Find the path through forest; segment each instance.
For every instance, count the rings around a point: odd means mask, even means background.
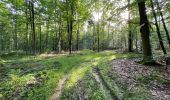
[[[4,61],[0,67],[2,71],[0,73],[3,77],[0,78],[3,81],[0,81],[0,98],[9,100],[13,99],[18,100],[28,99],[35,100],[45,100],[47,99],[56,100],[107,100],[139,99],[146,100],[144,99],[159,100],[170,100],[170,67],[166,71],[164,66],[145,66],[138,63],[141,59],[140,58],[140,54],[128,53],[120,53],[113,51],[105,51],[97,53],[90,51],[83,51],[70,55],[64,54],[66,55],[41,56],[26,56],[22,55],[10,56],[6,56],[2,59]]]
[[[169,100],[170,98],[170,79],[169,81],[170,75],[170,69],[166,70],[165,70],[163,66],[147,66],[141,65],[137,63],[139,60],[138,58],[132,58],[128,59],[116,59],[110,62],[105,71],[104,71],[103,67],[97,66],[92,66],[93,68],[86,74],[94,78],[92,78],[91,82],[96,82],[97,85],[98,83],[98,89],[103,92],[99,92],[103,94],[103,99],[106,100],[119,100],[131,98],[132,99],[137,98],[150,99],[154,99]],[[57,98],[55,99],[53,98],[52,100],[58,100],[60,95],[62,99],[66,97],[63,96],[65,96],[71,99],[74,98],[74,99],[85,100],[89,99],[91,94],[90,94],[85,90],[87,89],[88,91],[88,85],[90,84],[84,84],[85,81],[89,81],[90,80],[88,78],[82,79],[81,79],[77,82],[77,86],[73,87],[71,90],[72,93],[69,93],[69,95],[74,95],[69,97],[67,93],[64,92],[71,92],[66,89],[64,89],[67,81],[69,81],[69,77],[68,80],[64,77],[59,84],[58,88],[59,92],[60,93],[57,92],[52,96]],[[112,75],[113,76],[115,77],[113,79]],[[53,96],[56,95],[58,96]]]
[[[56,88],[55,92],[54,93],[50,98],[50,100],[58,100],[58,99],[61,94],[63,90],[63,88],[67,79],[68,79],[68,75],[66,75],[61,79],[60,79],[57,87]]]

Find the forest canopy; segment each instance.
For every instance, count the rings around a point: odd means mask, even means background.
[[[71,51],[86,49],[90,49],[99,51],[109,49],[119,49],[129,51],[139,51],[143,50],[146,54],[146,48],[151,48],[153,50],[162,48],[164,54],[166,54],[166,49],[168,49],[170,42],[168,26],[169,26],[169,12],[170,12],[168,0],[118,0],[120,1],[114,0],[0,0],[0,25],[1,33],[0,44],[1,52],[22,51],[33,54],[42,53],[48,51],[55,51],[59,53],[62,51],[69,51],[71,54]],[[146,17],[144,23],[148,20],[146,27],[148,26],[150,32],[145,32],[147,36],[143,36],[141,37],[140,33],[143,23],[141,18]],[[148,39],[148,44],[143,40]],[[151,50],[148,49],[147,51],[149,51],[151,56]],[[145,2],[145,5],[141,4]],[[148,46],[145,48],[145,44]],[[146,12],[146,15],[143,14]],[[159,32],[157,36],[158,30]],[[153,44],[150,46],[148,45]]]

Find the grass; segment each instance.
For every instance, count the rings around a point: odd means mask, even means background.
[[[65,99],[68,95],[73,97],[73,99],[76,92],[71,92],[72,94],[73,95],[67,94],[71,91],[73,91],[79,82],[83,89],[87,88],[86,92],[88,93],[88,97],[89,97],[94,100],[101,100],[105,97],[102,93],[103,91],[98,88],[99,84],[95,81],[93,76],[92,75],[92,71],[93,67],[98,66],[104,69],[105,64],[113,59],[121,58],[125,58],[138,57],[138,55],[134,54],[118,54],[113,51],[106,51],[98,53],[92,52],[94,51],[84,50],[86,51],[81,51],[80,53],[69,55],[57,55],[53,57],[43,57],[39,55],[35,56],[30,56],[22,54],[18,54],[6,55],[1,56],[0,65],[1,63],[0,70],[1,68],[0,76],[1,74],[0,83],[0,99],[17,99],[38,100],[44,100],[49,99],[49,97],[53,94],[59,80],[67,74],[69,75],[69,79],[66,84],[63,95],[62,94],[61,98]],[[85,80],[86,81],[81,81],[81,80]]]
[[[105,72],[101,73],[104,75],[102,76],[108,76],[106,75],[103,74],[108,74],[107,72],[110,70],[108,63],[109,62],[114,59],[124,58],[128,58],[139,57],[139,55],[135,54],[118,54],[113,52],[107,51],[104,52],[97,53],[92,55],[94,55],[94,59],[91,59],[91,61],[85,62],[85,66],[84,67],[84,63],[80,64],[78,69],[73,71],[70,75],[70,76],[67,82],[61,97],[60,99],[65,100],[68,98],[73,99],[73,100],[78,98],[79,96],[83,94],[85,97],[87,96],[89,100],[107,100],[112,98],[108,98],[108,97],[100,87],[99,83],[94,79],[93,73],[93,69],[96,67],[100,68],[101,69]],[[113,91],[114,92],[116,92],[115,91],[112,87]],[[111,94],[115,94],[116,93],[111,93]],[[106,81],[109,83],[112,83],[110,82]]]

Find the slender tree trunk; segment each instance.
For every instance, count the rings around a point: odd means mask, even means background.
[[[54,48],[55,48],[55,51],[59,50],[59,49],[57,49],[59,44],[59,40],[58,40],[58,32],[57,32],[57,20],[58,18],[62,17],[60,16],[60,12],[59,11],[57,12],[57,3],[56,3],[56,0],[54,0],[54,4],[55,4],[55,14],[54,14],[54,21],[55,21],[55,47]],[[57,52],[60,53],[60,51]],[[59,19],[61,21],[61,19]],[[58,30],[59,32],[60,30]],[[57,14],[58,13],[58,14]],[[58,28],[59,29],[59,28]]]
[[[59,42],[58,38],[57,25],[56,18],[55,21],[55,44],[56,48],[55,46],[55,51],[59,50],[57,49],[58,47],[58,40]],[[59,29],[58,27],[58,31],[61,31]]]
[[[39,31],[39,52],[42,53],[42,37],[41,32],[42,34],[41,29],[41,24],[40,22]]]
[[[70,33],[69,46],[69,54],[73,53],[72,52],[72,35],[73,25],[73,21],[71,19],[70,24]]]
[[[50,22],[48,17],[48,19],[46,29],[46,38],[45,45],[45,49],[48,49],[49,35],[48,36],[49,33],[49,24]]]
[[[95,33],[95,24],[93,24],[93,51],[95,51],[95,40],[96,42]]]
[[[77,52],[79,49],[79,24],[78,22],[77,34],[77,38],[76,43],[77,41],[76,46]]]
[[[34,3],[30,1],[28,2],[30,2],[31,10],[31,22],[32,26],[31,24],[32,28],[32,52],[34,56],[36,54],[36,50],[35,37],[35,27],[34,18],[35,20],[34,13]]]
[[[132,34],[131,30],[129,30],[128,39],[128,50],[129,52],[133,52],[133,47]]]
[[[129,32],[128,37],[128,51],[131,52],[132,52],[133,48],[133,42],[132,35],[131,26],[130,19],[131,21],[130,8],[130,0],[128,0],[128,9],[129,13],[128,17],[128,21],[129,29],[128,27]]]
[[[97,49],[99,53],[100,49],[100,42],[99,31],[100,33],[99,28],[99,23],[98,21],[97,33]]]
[[[72,50],[71,47],[71,43],[72,45],[71,40],[71,21],[69,20],[67,21],[68,33],[68,37],[69,49],[69,53],[70,55]]]
[[[164,19],[163,14],[161,10],[161,8],[159,4],[158,0],[156,0],[157,5],[159,13],[161,17],[161,20],[163,24],[164,29],[166,33],[166,35],[168,42],[170,48],[170,38],[168,30]]]
[[[55,51],[57,51],[58,41],[58,36],[57,27],[57,23],[55,18]],[[58,29],[58,31],[59,31],[59,30]]]
[[[72,34],[71,29],[72,25],[70,24],[72,24],[71,20],[69,20],[67,21],[68,33],[68,37],[69,49],[69,54],[73,53],[71,52],[72,50]]]
[[[160,44],[161,47],[164,54],[167,54],[166,50],[164,46],[162,37],[161,36],[160,29],[159,28],[157,19],[155,10],[154,9],[153,1],[151,0],[150,0],[153,14],[154,15],[155,23],[156,28],[159,40]]]
[[[25,8],[26,22],[26,31],[25,38],[26,40],[25,41],[26,45],[25,43],[26,47],[25,45],[26,49],[25,47],[26,51],[26,55],[28,53],[29,49],[29,37],[28,39],[29,29],[28,31],[29,27],[29,23],[28,20],[29,22],[28,15],[28,6],[26,1],[25,3]]]
[[[15,14],[16,14],[14,18],[14,39],[13,37],[14,41],[14,49],[17,50],[18,48],[18,39],[17,26],[17,16],[18,12],[17,11],[17,7],[15,7]]]
[[[138,35],[136,30],[136,50],[138,53]]]
[[[114,45],[114,34],[113,36],[114,30],[112,33],[112,44],[113,50],[115,48]]]
[[[153,60],[151,46],[150,41],[150,37],[149,39],[150,35],[149,24],[148,19],[146,13],[145,1],[139,0],[138,0],[138,4],[140,19],[140,24],[141,28],[140,29],[142,41],[143,51],[143,56],[144,54],[143,59],[143,61],[146,62],[151,62]]]
[[[110,37],[110,21],[109,19],[108,31],[108,41],[107,46],[108,44],[107,49],[109,49]]]
[[[59,25],[59,29],[58,40],[58,52],[61,53],[61,32],[62,26],[60,21]]]
[[[74,11],[73,7],[73,3],[71,3],[71,18],[69,18],[69,54],[73,53],[72,52],[72,39],[73,25],[73,15]]]
[[[58,41],[58,37],[57,26],[56,15],[54,21],[55,19],[55,30],[54,28],[55,32],[55,43],[54,41],[55,44],[55,48],[54,46],[55,49],[53,50],[57,51]],[[56,11],[55,12],[56,14]]]
[[[108,41],[110,38],[109,39],[110,36],[110,21],[109,19],[108,31]]]
[[[32,30],[32,16],[31,5],[31,1],[29,1],[28,4],[29,11],[29,15],[30,27],[31,31],[29,37],[29,52],[31,55],[32,51],[32,33],[33,35]]]

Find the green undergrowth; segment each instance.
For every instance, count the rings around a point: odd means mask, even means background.
[[[165,86],[170,83],[169,79],[162,78],[158,70],[155,69],[151,74],[147,76],[137,75],[134,80],[134,81],[136,84],[135,88],[131,90],[128,90],[128,88],[124,81],[122,83],[122,80],[118,79],[118,76],[113,72],[115,71],[111,69],[111,65],[107,63],[103,63],[97,66],[100,70],[102,76],[104,80],[108,85],[111,90],[113,90],[110,92],[115,92],[111,94],[114,94],[120,98],[124,100],[143,100],[154,99],[150,96],[152,95],[149,89],[153,89],[155,87],[159,88],[160,87]],[[147,67],[151,67],[149,66],[144,66]],[[133,56],[132,54],[131,57]],[[121,59],[121,56],[120,57]]]
[[[160,77],[158,72],[157,72],[156,72],[152,74],[147,76],[140,76],[136,77],[136,81],[137,79],[141,84],[142,85],[146,85],[148,87],[155,85],[163,85],[170,84],[170,80],[168,79],[162,78],[161,75]]]
[[[92,68],[95,66],[104,65],[102,64],[108,62],[113,59],[122,58],[126,58],[137,57],[140,55],[134,54],[118,54],[113,51],[105,51],[98,53],[92,51],[86,50],[85,51],[81,51],[80,53],[69,55],[57,55],[53,57],[43,57],[38,55],[36,56],[23,55],[15,54],[2,56],[0,62],[0,70],[1,68],[0,76],[1,74],[0,83],[0,99],[4,100],[6,99],[10,100],[14,99],[21,100],[25,99],[30,100],[45,100],[49,99],[52,94],[54,93],[54,89],[55,89],[59,81],[63,77],[67,74],[69,75],[69,79],[66,84],[66,87],[63,89],[66,91],[72,90],[73,88],[77,86],[77,83],[81,83],[81,80],[85,80],[83,84],[84,88],[84,89],[89,87],[90,88],[86,91],[90,91],[88,97],[92,98],[93,99],[103,100],[104,97],[101,90],[98,87],[98,83],[94,81],[94,79],[92,75]],[[67,94],[69,92],[63,92]]]
[[[63,89],[65,90],[63,91],[61,96],[60,97],[61,100],[69,100],[67,99],[72,100],[81,99],[96,100],[104,100],[105,98],[104,94],[103,96],[103,92],[104,91],[100,90],[100,86],[95,79],[92,74],[93,73],[86,73],[82,79],[77,81],[75,85],[69,88],[67,86]],[[70,82],[66,83],[66,85],[70,84],[68,83]]]
[[[128,90],[128,88],[124,83],[123,84],[121,80],[117,79],[117,75],[113,72],[115,71],[112,71],[109,64],[105,64],[101,66],[98,67],[102,70],[101,71],[102,77],[104,77],[104,79],[107,83],[108,84],[110,89],[113,90],[110,92],[114,92],[115,95],[124,100],[145,100],[149,98],[150,98],[150,94],[147,88],[148,87],[142,86],[137,86],[137,88],[133,90]]]
[[[110,69],[108,62],[109,62],[114,59],[127,58],[133,58],[138,57],[141,55],[133,54],[118,54],[113,52],[107,51],[104,52],[96,53],[95,56],[95,58],[90,60],[90,61],[85,62],[80,64],[78,69],[72,71],[72,73],[70,73],[69,77],[65,85],[64,89],[60,98],[61,100],[65,100],[69,98],[70,99],[74,100],[79,98],[80,99],[97,100],[107,100],[112,99],[117,95],[115,90],[111,91],[113,93],[109,93],[111,94],[113,98],[108,98],[107,94],[103,92],[105,92],[105,91],[101,89],[99,84],[102,84],[98,82],[97,82],[94,77],[93,75],[94,71],[92,70],[97,67],[101,69],[99,70],[105,71],[102,73],[104,77],[108,75],[107,71],[111,70]],[[107,80],[107,83],[110,83],[112,81],[114,81],[113,79],[108,82]],[[112,84],[109,84],[109,85],[110,86]],[[105,83],[104,85],[106,85]]]

